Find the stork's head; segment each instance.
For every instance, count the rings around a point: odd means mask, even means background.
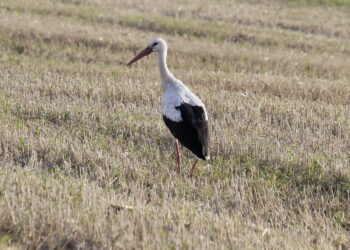
[[[167,50],[167,45],[165,41],[163,39],[159,38],[156,38],[154,39],[149,43],[148,47],[153,49],[151,50],[154,52],[159,52],[165,50]]]
[[[148,55],[153,52],[155,52],[159,53],[167,50],[167,46],[166,42],[163,39],[159,38],[155,38],[157,39],[153,39],[146,48],[133,58],[127,65],[130,65],[143,57]]]

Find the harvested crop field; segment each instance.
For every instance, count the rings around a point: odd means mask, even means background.
[[[346,0],[289,0],[215,1],[201,0],[168,2],[164,1],[68,0],[0,0],[0,249],[289,249],[350,249],[350,2]],[[162,37],[168,42],[168,65],[173,74],[198,94],[206,105],[209,114],[211,137],[211,161],[200,163],[193,179],[187,176],[194,158],[186,149],[181,149],[184,174],[179,176],[175,170],[173,138],[161,119],[160,104],[162,92],[155,55],[150,55],[130,67],[125,64],[154,37]]]

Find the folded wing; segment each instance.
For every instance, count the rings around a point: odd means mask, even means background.
[[[174,107],[181,112],[182,121],[174,121],[163,115],[164,122],[171,132],[175,138],[179,140],[182,145],[183,145],[195,154],[199,158],[205,160],[209,160],[209,132],[207,116],[204,107],[200,106],[193,106],[187,103],[183,103],[179,106]]]

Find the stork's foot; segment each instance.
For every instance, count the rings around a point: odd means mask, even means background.
[[[192,166],[190,173],[190,178],[192,178],[194,171],[195,168],[197,164],[198,160],[195,160],[194,164]]]
[[[181,162],[180,153],[179,149],[178,140],[175,140],[176,156],[176,161],[177,173],[180,174],[181,174]]]
[[[180,174],[182,173],[180,166],[177,164],[176,163],[174,167],[173,165],[173,169],[177,172],[175,173]]]

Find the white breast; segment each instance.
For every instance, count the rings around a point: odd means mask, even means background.
[[[194,94],[185,86],[180,82],[175,85],[171,85],[166,88],[162,100],[162,114],[173,121],[178,122],[183,120],[181,114],[180,110],[175,108],[179,106],[184,103],[187,103],[194,106],[200,106],[204,108],[206,120],[207,118],[208,120],[206,111],[203,104],[198,97]]]

